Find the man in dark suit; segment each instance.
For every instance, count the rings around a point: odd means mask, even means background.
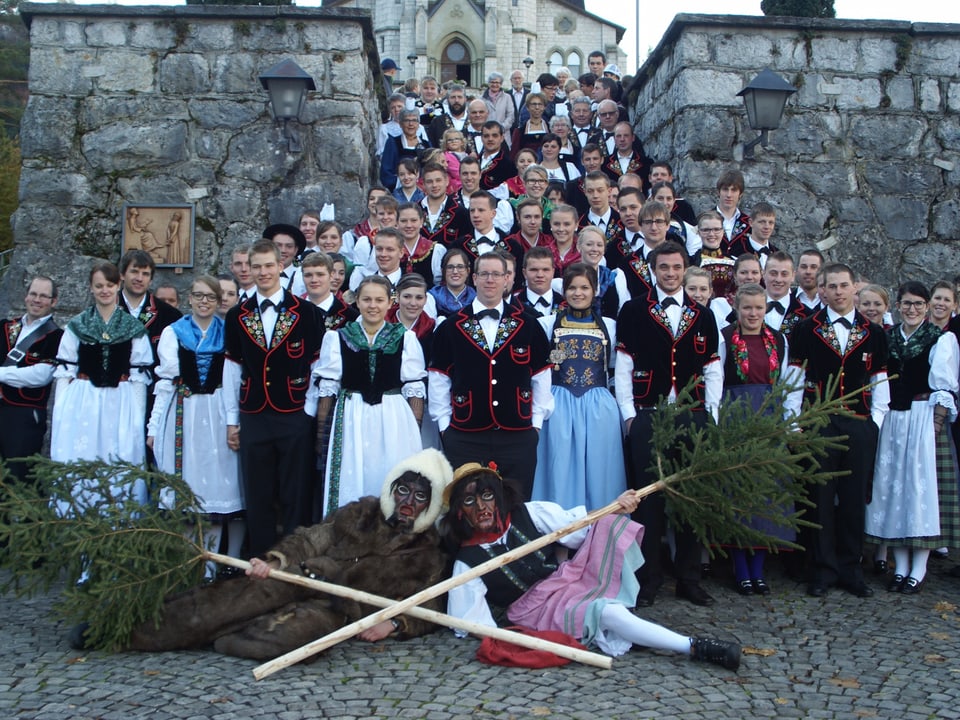
[[[472,262],[484,254],[494,252],[506,252],[513,256],[518,267],[522,267],[523,250],[519,242],[507,239],[507,235],[494,226],[498,204],[497,199],[487,191],[479,190],[470,195],[470,208],[469,213],[472,231],[460,237],[452,246],[464,250]],[[519,289],[519,281],[517,281],[514,290]]]
[[[788,338],[797,324],[806,316],[806,307],[790,292],[795,273],[793,259],[788,253],[778,251],[769,256],[763,272],[763,277],[766,294],[767,311],[765,315],[765,323]]]
[[[520,116],[530,90],[524,86],[524,73],[519,70],[514,70],[510,76],[511,87],[509,94],[515,110],[514,116],[514,120],[511,130],[520,126]]]
[[[59,344],[63,332],[53,320],[53,310],[57,302],[58,291],[53,279],[43,276],[32,278],[25,299],[26,313],[20,317],[8,320],[0,324],[0,432],[0,460],[6,461],[10,473],[22,483],[27,478],[27,466],[21,462],[10,462],[14,458],[21,458],[40,453],[47,427],[47,407]]]
[[[548,340],[538,322],[520,307],[506,303],[502,297],[506,287],[506,261],[496,253],[487,253],[476,260],[473,279],[478,293],[474,302],[443,322],[435,332],[429,376],[429,410],[440,429],[445,454],[454,466],[474,461],[485,463],[493,461],[502,475],[520,482],[525,499],[530,497],[535,472],[539,428],[553,410]]]
[[[466,134],[468,127],[468,119],[466,111],[466,98],[464,85],[455,84],[450,87],[446,100],[446,112],[432,120],[428,129],[428,135],[432,146],[438,148],[442,147],[442,136],[446,130],[453,128]]]
[[[305,410],[305,400],[310,381],[312,365],[318,358],[323,330],[323,320],[317,308],[307,300],[301,300],[282,287],[280,280],[281,261],[279,251],[271,241],[261,239],[251,249],[250,262],[257,286],[257,292],[244,303],[231,309],[226,316],[224,381],[228,445],[239,452],[247,514],[251,555],[261,555],[276,542],[278,520],[285,535],[311,520],[310,480],[313,457],[312,422]],[[279,505],[279,518],[274,507]]]
[[[449,175],[445,166],[434,163],[429,163],[421,169],[421,176],[426,197],[420,201],[424,211],[424,222],[421,233],[427,240],[438,243],[448,248],[462,235],[470,231],[471,226],[468,211],[456,201],[454,197],[448,194]]]
[[[182,317],[182,313],[166,303],[159,301],[148,291],[156,269],[155,261],[146,251],[133,249],[126,252],[121,259],[119,267],[122,281],[122,288],[118,299],[120,308],[139,319],[146,328],[154,356],[154,369],[158,363],[157,348],[162,331],[168,326]]]
[[[517,167],[510,158],[507,146],[504,140],[503,128],[497,121],[493,120],[484,123],[481,134],[482,150],[480,154],[481,188],[485,190],[493,190],[517,174]]]
[[[888,339],[882,328],[870,322],[855,309],[855,275],[848,266],[837,263],[825,266],[820,272],[820,294],[827,306],[797,324],[790,337],[790,364],[804,373],[804,398],[825,397],[828,382],[839,379],[834,396],[839,397],[876,383],[872,388],[858,392],[848,405],[857,417],[832,416],[829,425],[820,432],[831,437],[846,436],[845,447],[831,450],[819,462],[822,471],[849,471],[847,475],[833,478],[810,489],[810,499],[815,503],[806,518],[820,527],[809,531],[806,545],[809,570],[807,593],[821,598],[832,584],[864,599],[874,593],[864,580],[860,560],[862,550],[866,496],[872,481],[880,426],[889,407],[890,395],[887,379]],[[788,409],[799,413],[798,398]]]
[[[682,282],[688,259],[685,249],[677,243],[665,242],[647,256],[656,278],[656,285],[646,294],[628,301],[621,310],[617,323],[618,355],[615,374],[616,397],[627,429],[634,470],[629,482],[632,488],[639,490],[658,479],[649,469],[653,459],[651,440],[653,411],[659,403],[675,403],[678,392],[696,377],[695,395],[702,405],[690,412],[684,422],[696,427],[707,423],[707,412],[715,413],[722,393],[723,373],[718,354],[719,333],[712,313],[689,298],[683,290]],[[652,604],[663,581],[661,541],[665,526],[665,502],[661,493],[645,499],[633,517],[646,527],[641,547],[646,562],[637,575],[642,585],[636,604],[644,607]],[[699,605],[711,605],[714,599],[701,587],[700,545],[689,527],[678,527],[675,566],[677,580],[676,595]]]
[[[516,296],[526,311],[531,313],[536,317],[542,317],[555,313],[563,301],[563,296],[552,289],[552,281],[555,275],[554,253],[550,247],[533,247],[524,254],[523,267],[524,287],[518,292]]]

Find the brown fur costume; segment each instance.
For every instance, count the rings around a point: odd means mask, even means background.
[[[130,642],[133,650],[157,651],[203,647],[212,643],[217,652],[260,660],[276,657],[321,637],[376,610],[350,600],[332,597],[276,580],[239,578],[190,590],[167,599],[161,624],[146,623],[135,631]],[[327,521],[315,526],[299,528],[267,553],[267,559],[278,559],[283,570],[298,572],[301,561],[326,581],[400,600],[443,579],[447,561],[439,548],[439,537],[432,526],[419,533],[402,533],[385,521],[378,498],[364,497],[337,510]],[[431,623],[400,615],[400,639],[418,636],[433,630]],[[442,611],[442,604],[436,600],[423,606]]]

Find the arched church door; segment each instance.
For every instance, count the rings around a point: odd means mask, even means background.
[[[441,83],[454,80],[467,85],[471,85],[471,59],[469,50],[464,43],[459,40],[453,40],[444,49],[441,59],[441,70],[440,79]]]

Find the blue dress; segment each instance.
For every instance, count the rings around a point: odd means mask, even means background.
[[[539,438],[537,464],[531,499],[554,502],[564,507],[586,506],[590,510],[606,505],[626,490],[620,413],[614,396],[608,388],[611,358],[616,341],[614,321],[591,312],[585,317],[575,317],[576,312],[565,308],[555,315],[541,318],[540,322],[551,341],[551,359],[553,366],[554,411],[544,424]]]

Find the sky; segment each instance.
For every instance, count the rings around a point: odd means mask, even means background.
[[[656,46],[675,15],[679,13],[706,14],[761,15],[760,0],[676,0],[669,1],[651,0],[585,0],[586,10],[627,28],[619,47],[628,55],[628,61],[621,71],[631,74],[640,65],[636,61],[636,16],[638,3],[640,7],[640,29],[639,46],[641,60]],[[920,2],[915,5],[901,0],[834,0],[837,19],[888,19],[918,22],[960,23],[960,4],[954,0]],[[186,0],[155,0],[151,3],[143,0],[118,0],[121,5],[170,5],[181,4]],[[318,6],[321,0],[293,0],[298,6]],[[77,0],[79,5],[106,0]]]

